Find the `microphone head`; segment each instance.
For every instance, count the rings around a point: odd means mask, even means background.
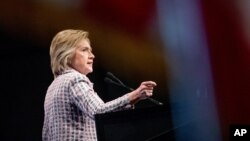
[[[120,84],[121,85],[125,87],[126,86],[123,82],[110,72],[107,72],[106,75],[110,78],[114,80]]]
[[[112,78],[116,78],[111,72],[107,72],[106,75]]]
[[[113,84],[120,86],[122,86],[122,85],[118,83],[107,77],[105,77],[104,80],[105,82]]]
[[[112,75],[112,73],[111,72],[107,72],[106,75]]]
[[[106,77],[105,76],[104,81],[109,83],[113,83],[113,80],[109,79],[111,78]]]
[[[122,84],[115,81],[114,81],[108,77],[105,77],[104,80],[105,82],[113,84],[127,89],[131,91],[133,91],[133,89],[128,87],[127,86]]]

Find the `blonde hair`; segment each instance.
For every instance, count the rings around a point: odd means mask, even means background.
[[[89,43],[88,32],[82,30],[78,30],[68,29],[66,30],[60,31],[60,32],[56,34],[51,43],[50,50],[51,67],[54,77],[56,77],[60,74],[65,70],[70,68],[71,60],[73,56],[78,44],[82,39],[86,39]]]

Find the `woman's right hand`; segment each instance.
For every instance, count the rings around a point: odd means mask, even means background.
[[[140,86],[135,90],[133,91],[128,94],[130,102],[130,104],[134,104],[139,101],[143,99],[145,99],[152,96],[153,94],[153,90],[154,88],[157,84],[153,81],[146,81],[142,82]]]

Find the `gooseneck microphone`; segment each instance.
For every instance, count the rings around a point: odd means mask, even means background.
[[[111,78],[115,80],[122,86],[126,87],[126,85],[119,79],[110,72],[109,73],[108,71],[106,75],[110,78]],[[110,80],[111,80],[112,79],[110,79]]]
[[[127,85],[123,85],[119,83],[114,81],[111,79],[107,77],[105,77],[104,81],[108,83],[110,83],[118,86],[123,87],[130,91],[131,91],[135,90],[131,88],[126,86]]]
[[[133,91],[134,89],[129,87],[126,85],[119,79],[110,72],[107,72],[107,77],[104,78],[104,81],[108,83],[113,84],[118,86],[123,87],[130,91]],[[156,100],[152,98],[148,97],[147,99],[151,101],[153,103],[157,105],[163,105],[163,103]]]

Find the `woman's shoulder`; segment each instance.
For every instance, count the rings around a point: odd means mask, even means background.
[[[71,81],[72,83],[81,82],[79,81],[84,81],[88,82],[89,80],[86,75],[82,74],[76,70],[72,69],[71,69],[64,71],[61,76],[58,76],[68,81]]]

